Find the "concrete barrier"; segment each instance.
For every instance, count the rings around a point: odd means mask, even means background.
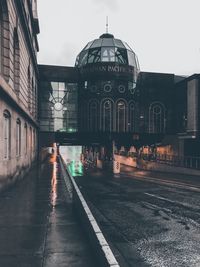
[[[133,167],[136,167],[137,163],[136,165],[136,158],[124,156],[115,154],[114,156],[115,160],[121,163],[122,164]]]
[[[65,182],[65,184],[70,195],[73,200],[73,204],[75,208],[75,212],[76,212],[85,230],[88,235],[89,240],[99,261],[101,267],[120,267],[104,236],[97,223],[83,196],[78,187],[74,179],[69,172],[66,164],[61,156],[59,156],[59,160],[61,168],[62,176]]]

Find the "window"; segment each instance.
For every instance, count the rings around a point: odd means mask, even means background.
[[[29,139],[29,143],[30,153],[32,153],[32,145],[33,147],[32,140],[32,129],[30,126],[30,132]]]
[[[125,132],[126,130],[126,105],[124,101],[122,100],[121,100],[117,102],[116,107],[116,128],[117,132]]]
[[[17,118],[16,125],[16,156],[20,156],[21,154],[21,121],[18,119]]]
[[[3,135],[4,143],[3,141],[4,147],[4,159],[8,159],[10,158],[10,154],[11,138],[11,118],[10,113],[6,110],[5,112],[4,110],[3,117]]]
[[[10,52],[9,54],[10,48],[10,42],[9,37],[10,39],[9,28],[9,21],[7,5],[5,0],[1,0],[3,1],[0,1],[0,72],[4,77],[7,82],[9,79],[9,73],[10,72],[6,71],[10,69]],[[4,55],[8,55],[7,56],[5,59]]]
[[[135,105],[133,101],[130,101],[129,104],[129,116],[128,125],[128,129],[130,132],[134,132],[136,130],[135,127],[136,122],[135,113]]]
[[[14,32],[14,42],[13,40],[14,46],[13,62],[14,68],[14,88],[17,94],[19,93],[20,79],[20,55],[19,42],[17,30],[15,27]]]
[[[115,48],[115,51],[116,61],[120,63],[121,64],[128,64],[127,53],[127,51],[125,49]]]
[[[149,132],[152,133],[164,133],[165,131],[165,108],[163,104],[159,102],[155,102],[151,104],[149,110]]]
[[[102,47],[101,60],[103,62],[114,62],[115,60],[115,53],[114,48],[106,47]]]
[[[113,104],[112,100],[108,99],[106,99],[102,101],[101,108],[101,114],[102,130],[108,132],[114,131],[113,130]]]
[[[88,63],[93,63],[100,62],[101,56],[101,52],[100,48],[96,49],[90,49],[88,55]]]
[[[27,155],[28,147],[28,132],[27,125],[25,122],[24,129],[25,143],[25,155]]]
[[[99,117],[98,102],[96,100],[92,100],[89,104],[89,130],[92,131],[97,131],[98,129],[99,121]]]
[[[31,85],[30,70],[30,62],[29,64],[27,74],[27,89],[28,93],[27,91],[28,97],[28,108],[30,112],[31,110]]]

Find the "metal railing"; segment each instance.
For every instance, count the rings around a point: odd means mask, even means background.
[[[188,168],[195,169],[200,169],[200,157],[182,157],[165,154],[142,154],[138,157],[144,160],[151,161],[159,163],[166,164],[172,166]]]

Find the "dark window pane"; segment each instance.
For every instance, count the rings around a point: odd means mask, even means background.
[[[88,63],[91,63],[100,62],[101,57],[100,53],[101,55],[101,51],[99,47],[98,49],[90,49],[88,53]]]
[[[128,52],[124,49],[119,48],[115,48],[115,52],[116,60],[118,63],[124,64],[128,64],[127,53]]]

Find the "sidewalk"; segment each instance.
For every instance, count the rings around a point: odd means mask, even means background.
[[[90,249],[85,236],[80,228],[72,211],[72,205],[70,199],[65,197],[62,187],[62,183],[57,172],[57,164],[54,157],[50,161],[43,166],[43,170],[33,170],[28,177],[21,181],[14,187],[0,195],[0,266],[5,267],[53,267],[57,266],[62,267],[93,267],[97,265],[91,255],[93,254]]]

